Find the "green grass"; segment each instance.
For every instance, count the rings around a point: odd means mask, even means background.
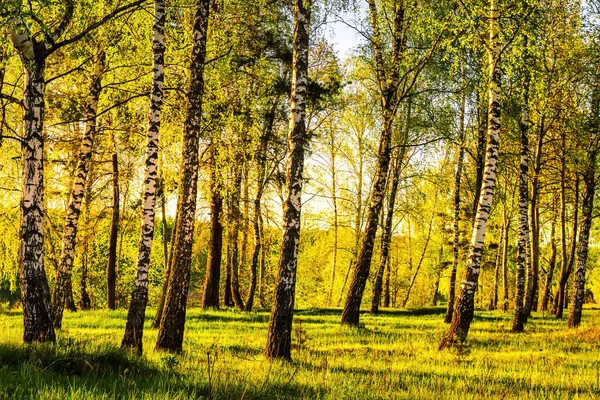
[[[262,356],[268,319],[268,312],[243,313],[230,310],[205,312],[194,308],[188,311],[183,356],[174,356],[153,351],[157,331],[146,326],[144,356],[140,358],[118,350],[127,312],[123,310],[67,313],[56,345],[21,345],[22,315],[18,312],[0,312],[0,398],[71,399],[102,398],[186,399],[190,398],[247,399],[303,398],[308,399],[485,399],[489,398],[548,399],[600,398],[600,309],[586,308],[582,327],[575,330],[564,329],[564,322],[538,315],[531,319],[524,334],[510,334],[511,316],[500,312],[478,311],[467,342],[464,347],[438,352],[437,346],[447,326],[442,323],[443,308],[428,309],[387,311],[377,317],[363,314],[364,328],[354,329],[339,326],[339,309],[298,310],[295,315],[293,362],[269,362]]]

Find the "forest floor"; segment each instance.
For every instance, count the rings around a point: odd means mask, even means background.
[[[510,334],[512,313],[477,311],[466,345],[439,353],[437,346],[447,327],[443,322],[444,308],[384,311],[378,317],[362,314],[363,327],[356,329],[339,326],[340,309],[297,310],[294,321],[292,362],[268,362],[263,355],[269,312],[244,313],[231,310],[204,312],[198,309],[188,309],[183,355],[173,356],[153,351],[157,330],[149,328],[152,312],[148,313],[143,358],[120,351],[119,346],[125,324],[126,310],[67,313],[56,345],[21,345],[22,315],[17,311],[0,311],[0,398],[71,399],[106,398],[182,399],[197,398],[226,399],[277,399],[281,398],[328,399],[487,399],[491,398],[552,399],[600,398],[600,307],[587,307],[584,313],[584,322],[578,330],[566,330],[564,322],[537,313],[527,325],[525,334]]]

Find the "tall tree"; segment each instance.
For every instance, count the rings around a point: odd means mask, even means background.
[[[501,47],[499,37],[499,15],[496,0],[490,0],[489,53],[488,104],[487,144],[486,149],[485,166],[483,174],[483,182],[478,202],[477,211],[474,220],[469,251],[465,273],[456,302],[450,327],[440,344],[439,349],[447,348],[456,338],[461,343],[466,339],[474,313],[474,298],[480,272],[486,231],[491,209],[493,194],[496,183],[496,169],[498,158],[500,131],[500,110],[501,78],[500,61]]]
[[[312,0],[294,0],[294,22],[293,45],[289,129],[287,144],[286,163],[286,187],[287,191],[284,206],[283,234],[278,269],[278,275],[274,295],[274,299],[269,322],[267,343],[265,353],[268,358],[291,359],[291,338],[296,279],[297,263],[300,234],[304,156],[304,147],[308,140],[306,128],[305,116],[308,76],[309,31],[311,16]]]
[[[579,241],[577,249],[577,265],[574,274],[572,297],[570,305],[569,316],[567,325],[571,328],[575,328],[579,326],[581,322],[584,299],[590,235],[592,225],[593,215],[594,200],[596,188],[597,158],[600,147],[600,58],[596,58],[596,67],[590,104],[591,108],[590,112],[586,159],[584,166],[583,179],[585,187],[582,202],[582,219],[579,234]]]
[[[158,151],[161,111],[163,103],[164,69],[165,39],[165,9],[163,0],[154,0],[154,17],[152,46],[153,60],[153,82],[147,134],[146,165],[143,200],[143,212],[136,270],[136,277],[130,303],[125,331],[121,346],[125,348],[132,348],[141,354],[143,345],[143,330],[146,307],[148,300],[148,275],[150,264],[150,257],[155,227],[155,208],[156,204],[158,171],[157,165],[158,161]]]
[[[63,312],[66,300],[70,294],[68,290],[71,283],[72,270],[75,257],[79,220],[85,195],[87,179],[97,132],[96,117],[99,99],[102,88],[101,78],[105,68],[105,54],[103,50],[99,50],[96,58],[94,71],[90,78],[91,83],[84,109],[85,126],[67,208],[64,226],[60,264],[56,272],[52,306],[53,312],[53,321],[55,328],[61,328]]]
[[[156,349],[177,352],[182,350],[190,275],[192,246],[194,240],[194,236],[198,173],[200,127],[202,112],[202,105],[204,90],[204,66],[206,58],[206,49],[210,4],[210,0],[197,0],[195,4],[196,8],[193,29],[193,41],[190,70],[191,74],[189,87],[187,95],[187,114],[184,128],[180,183],[177,210],[175,245],[172,256],[172,266],[165,301],[165,308],[162,316],[157,338]]]

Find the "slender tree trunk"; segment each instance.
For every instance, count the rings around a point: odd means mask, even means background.
[[[96,133],[96,117],[99,98],[102,88],[101,77],[105,67],[105,54],[101,49],[96,57],[95,70],[91,77],[91,83],[84,112],[85,126],[68,203],[64,226],[60,264],[56,272],[53,301],[53,321],[55,328],[61,329],[64,306],[70,296],[72,300],[72,292],[69,291],[76,248],[79,220],[86,191],[86,184],[91,161]]]
[[[538,207],[539,189],[539,177],[541,169],[541,161],[543,141],[545,128],[544,118],[542,115],[533,169],[533,176],[531,188],[530,218],[531,222],[530,229],[531,251],[531,259],[528,265],[529,270],[526,301],[524,310],[526,322],[535,306],[538,289],[539,275],[539,233],[540,229],[539,224],[539,211]]]
[[[386,263],[385,278],[384,288],[383,299],[383,307],[385,308],[389,308],[390,306],[390,279],[391,263],[391,259],[390,255],[388,255]],[[390,242],[390,246],[391,248],[391,244]]]
[[[208,251],[206,272],[204,286],[204,293],[202,303],[204,309],[213,308],[219,308],[220,304],[220,296],[219,292],[220,286],[221,266],[223,233],[223,226],[221,222],[223,201],[216,175],[216,145],[213,141],[210,151],[211,152],[210,169],[210,223],[211,231]]]
[[[174,252],[175,241],[176,237],[177,220],[177,216],[176,214],[172,231],[170,235],[170,250],[167,257],[167,253],[165,253],[165,263],[163,275],[163,282],[161,287],[161,291],[158,303],[157,310],[152,323],[152,328],[159,328],[165,304],[167,291],[172,269],[172,256]],[[164,212],[164,198],[163,200],[163,226],[166,226],[166,216]]]
[[[465,273],[456,302],[450,327],[440,344],[439,348],[442,349],[450,345],[456,337],[461,344],[466,339],[474,313],[474,298],[481,267],[481,259],[483,254],[485,235],[491,208],[494,189],[496,185],[496,169],[498,157],[500,130],[500,96],[501,72],[499,66],[501,49],[498,37],[498,13],[495,0],[492,0],[490,6],[490,49],[489,53],[488,114],[488,128],[485,167],[483,177],[483,183],[480,194],[476,214],[474,219],[469,252]]]
[[[245,307],[240,291],[239,278],[239,266],[240,262],[239,247],[239,234],[241,222],[240,200],[240,196],[242,176],[242,170],[240,166],[235,165],[233,168],[233,183],[230,196],[231,204],[230,210],[229,233],[229,245],[231,250],[229,256],[229,262],[231,270],[231,291],[235,305],[238,309],[243,311]]]
[[[461,197],[460,192],[465,150],[464,147],[464,132],[465,120],[466,98],[466,90],[464,87],[461,92],[461,99],[459,115],[459,124],[458,141],[459,149],[456,164],[453,200],[454,204],[453,227],[453,259],[449,282],[449,289],[447,307],[444,322],[451,323],[455,304],[456,280],[459,257],[460,217]],[[461,78],[463,86],[466,86],[464,60],[461,65]]]
[[[541,310],[545,313],[548,309],[548,305],[551,295],[551,289],[554,271],[556,263],[557,246],[556,244],[555,231],[556,209],[557,208],[553,207],[553,218],[551,226],[551,230],[550,241],[551,251],[550,258],[548,264],[548,269],[545,282],[544,289],[541,306]],[[554,205],[557,204],[555,200]]]
[[[423,250],[420,257],[419,261],[415,270],[407,291],[405,298],[402,304],[402,308],[406,308],[411,292],[425,257],[431,236],[433,225],[435,213],[435,208],[432,214],[426,239]],[[436,200],[437,198],[437,192],[436,194]],[[434,205],[436,202],[434,199]]]
[[[175,246],[172,255],[171,272],[165,300],[165,308],[162,316],[155,349],[181,353],[183,340],[187,302],[190,278],[191,259],[194,236],[198,174],[200,126],[202,111],[202,104],[204,89],[204,65],[206,57],[206,46],[210,4],[210,0],[197,0],[193,31],[193,43],[191,59],[191,71],[186,120],[184,126],[183,144],[177,212],[175,240]]]
[[[331,268],[329,289],[327,297],[327,306],[330,307],[332,302],[333,292],[335,284],[338,249],[338,209],[337,186],[336,156],[337,150],[335,138],[335,130],[330,128],[330,137],[329,150],[331,162],[330,168],[331,176],[331,185],[332,183],[331,191],[334,217],[333,224],[333,232],[334,238],[332,263]]]
[[[511,219],[507,216],[506,208],[504,208],[503,213],[503,224],[505,228],[504,230],[503,243],[502,265],[503,293],[503,311],[506,312],[508,311],[509,303],[508,275],[508,257],[509,235],[509,231],[511,223]]]
[[[577,240],[578,214],[579,206],[579,176],[576,177],[575,187],[572,238],[571,252],[567,257],[566,206],[566,176],[566,135],[564,132],[562,135],[563,150],[561,160],[561,252],[561,271],[558,289],[555,300],[556,318],[562,318],[567,296],[566,291],[568,280],[573,268],[574,262],[574,258]]]
[[[370,204],[367,214],[366,222],[358,254],[352,269],[352,277],[342,314],[341,323],[358,327],[360,315],[360,308],[364,291],[370,272],[370,267],[379,218],[385,194],[385,189],[391,155],[391,146],[392,126],[399,98],[399,63],[404,50],[406,27],[404,16],[405,11],[403,3],[397,3],[393,23],[393,32],[392,55],[389,70],[389,77],[386,76],[383,58],[382,39],[379,27],[379,20],[376,2],[372,0],[368,0],[369,12],[373,34],[372,42],[374,49],[377,75],[381,96],[382,111],[381,118],[381,129],[377,163]]]
[[[116,284],[117,244],[119,229],[120,216],[119,205],[120,201],[119,186],[119,175],[117,154],[114,152],[112,156],[113,194],[112,215],[108,253],[108,262],[106,272],[107,307],[112,310],[117,309],[116,300]]]
[[[582,218],[579,235],[579,241],[577,249],[577,266],[574,272],[573,288],[568,320],[567,325],[570,328],[575,328],[579,326],[581,322],[585,293],[586,272],[588,257],[588,250],[593,218],[594,199],[596,188],[597,157],[599,146],[600,135],[598,131],[600,124],[599,120],[600,116],[600,74],[597,69],[595,86],[591,101],[590,133],[590,139],[587,151],[587,158],[583,175],[583,179],[585,186],[585,190],[582,202]]]
[[[266,253],[268,244],[265,238],[264,224],[262,214],[263,212],[259,213],[259,218],[260,240],[261,244],[260,255],[259,271],[258,284],[258,291],[259,303],[262,308],[266,307],[264,292],[265,276],[266,268],[265,270],[266,257]]]
[[[517,257],[514,314],[512,332],[522,332],[527,319],[525,297],[525,274],[528,258],[527,249],[529,245],[529,229],[528,206],[529,197],[528,193],[529,177],[528,171],[529,155],[529,78],[528,75],[525,79],[522,97],[520,126],[521,138],[520,156],[519,195],[519,219],[517,249]],[[531,272],[531,265],[529,269]]]
[[[500,239],[498,246],[496,258],[494,275],[493,292],[490,303],[489,310],[493,310],[497,309],[498,300],[499,278],[500,270],[502,266],[503,247],[503,243],[504,231],[507,227],[503,224],[501,232]]]
[[[383,225],[382,240],[381,257],[380,264],[373,287],[373,294],[371,308],[371,314],[378,314],[381,301],[381,296],[383,288],[383,278],[389,262],[389,251],[391,243],[393,220],[396,196],[398,189],[404,156],[406,147],[398,146],[395,152],[393,169],[389,172],[392,174],[392,183],[389,192],[388,205],[388,209],[385,221]],[[404,143],[408,135],[408,117],[404,137]],[[389,299],[388,304],[389,307]]]
[[[163,0],[154,0],[154,18],[152,47],[153,57],[153,83],[149,116],[149,125],[147,133],[145,184],[143,199],[143,208],[140,239],[138,247],[138,254],[135,278],[124,336],[121,344],[122,348],[128,348],[135,349],[141,355],[143,344],[143,330],[148,299],[148,275],[150,264],[150,259],[155,227],[155,213],[158,171],[157,167],[158,159],[158,150],[161,112],[163,101],[165,40],[164,34],[165,12]]]
[[[264,267],[261,262],[260,258],[263,246],[262,226],[262,207],[261,202],[265,184],[266,172],[266,159],[268,146],[272,133],[275,115],[275,109],[276,103],[274,103],[274,108],[267,113],[266,123],[266,127],[261,139],[256,153],[257,171],[257,177],[256,190],[254,198],[253,223],[254,246],[252,255],[251,266],[251,277],[250,286],[245,307],[245,311],[252,311],[254,303],[255,294],[258,281],[259,300],[262,308],[263,305],[262,286]]]
[[[305,122],[305,103],[307,91],[309,39],[309,30],[312,0],[295,0],[294,11],[294,26],[289,128],[286,159],[286,182],[287,194],[284,205],[284,217],[282,241],[274,299],[269,322],[267,343],[265,353],[268,358],[291,359],[291,337],[295,292],[298,250],[300,235],[304,155],[304,147],[308,141]]]

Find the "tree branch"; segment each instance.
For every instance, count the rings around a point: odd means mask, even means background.
[[[65,46],[75,42],[83,38],[88,34],[114,18],[116,18],[128,11],[143,4],[147,0],[137,0],[133,2],[123,6],[117,8],[103,18],[92,24],[76,35],[70,38],[57,43],[52,43],[50,49],[46,52],[46,56],[59,49]]]

